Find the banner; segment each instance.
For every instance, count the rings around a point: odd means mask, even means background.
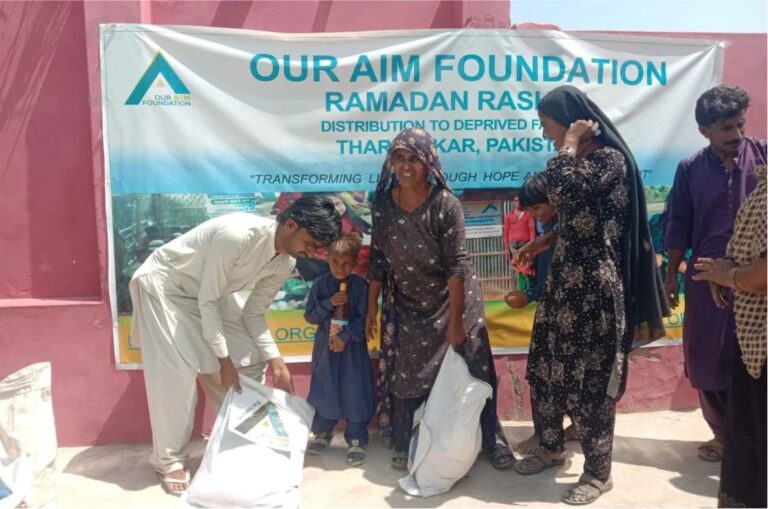
[[[101,69],[108,200],[111,204],[112,299],[116,307],[116,358],[122,368],[139,363],[125,334],[130,312],[126,281],[153,249],[211,217],[237,210],[270,216],[280,211],[301,192],[322,192],[333,196],[345,213],[345,228],[370,234],[369,200],[391,139],[405,127],[420,127],[433,134],[451,187],[464,193],[470,252],[487,266],[486,299],[493,346],[525,348],[529,338],[533,310],[511,311],[500,300],[509,271],[500,237],[504,202],[512,197],[496,190],[494,196],[473,201],[472,192],[517,188],[533,172],[543,169],[554,148],[544,136],[535,110],[541,96],[556,86],[569,83],[585,91],[611,117],[634,152],[644,178],[651,213],[660,212],[678,161],[705,144],[692,118],[696,97],[721,81],[723,50],[722,43],[604,34],[569,34],[547,31],[473,30],[429,30],[320,34],[281,34],[229,29],[135,25],[101,25]],[[323,260],[307,260],[280,293],[268,317],[283,354],[305,356],[311,353],[311,329],[302,319],[303,299],[316,276],[328,270]]]

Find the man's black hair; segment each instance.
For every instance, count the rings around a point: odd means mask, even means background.
[[[544,172],[537,172],[532,175],[524,182],[519,195],[520,208],[528,208],[538,204],[549,203],[549,199],[547,193],[547,180]]]
[[[337,240],[341,234],[341,218],[331,200],[325,197],[317,195],[304,195],[291,204],[287,209],[277,216],[278,223],[283,224],[289,219],[293,219],[300,227],[306,229],[315,240],[323,245],[328,245]]]
[[[744,90],[737,86],[729,85],[719,85],[703,93],[697,100],[695,110],[695,118],[698,125],[702,127],[709,127],[719,120],[730,118],[740,113],[748,108],[750,104],[750,100],[748,95]]]

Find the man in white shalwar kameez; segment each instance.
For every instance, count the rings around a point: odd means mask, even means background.
[[[294,271],[295,259],[312,255],[317,248],[328,245],[340,235],[341,219],[330,200],[316,196],[307,196],[299,199],[275,220],[244,213],[229,214],[207,221],[154,251],[133,276],[130,287],[133,309],[132,341],[141,345],[145,381],[153,439],[153,451],[149,461],[163,478],[163,488],[176,495],[187,489],[189,478],[185,463],[188,457],[183,451],[191,436],[197,397],[197,380],[214,407],[218,409],[229,386],[241,391],[237,372],[263,382],[267,366],[272,370],[273,386],[292,392],[291,377],[265,321],[264,314],[285,281]],[[251,293],[244,304],[237,300],[235,293],[250,289]]]

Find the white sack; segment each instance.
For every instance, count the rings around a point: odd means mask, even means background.
[[[315,410],[303,399],[280,390],[267,387],[249,378],[240,376],[242,394],[229,389],[218,414],[200,466],[184,498],[187,503],[195,506],[229,508],[281,507],[289,508],[298,506],[298,487],[302,478],[305,450]]]
[[[54,505],[56,500],[55,482],[54,478],[57,443],[51,391],[51,365],[47,361],[28,366],[10,375],[0,382],[0,476],[12,493],[0,501],[1,508],[23,499],[29,507],[35,508]]]
[[[487,399],[493,394],[489,384],[472,377],[465,362],[452,348],[448,348],[428,400],[416,412],[414,418],[414,432],[410,445],[408,464],[409,475],[398,480],[401,488],[410,495],[426,497],[448,492],[456,482],[467,474],[475,462],[481,447],[480,415]]]

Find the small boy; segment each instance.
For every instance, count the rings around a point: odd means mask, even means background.
[[[374,413],[373,382],[371,364],[364,332],[364,322],[366,314],[368,285],[365,279],[352,273],[352,269],[356,266],[362,245],[361,237],[355,233],[347,233],[328,247],[328,259],[330,272],[315,280],[308,297],[304,318],[310,323],[317,325],[312,357],[312,373],[308,401],[317,411],[311,428],[314,436],[310,441],[307,450],[309,454],[319,455],[329,447],[336,423],[341,419],[348,421],[344,435],[348,446],[346,453],[347,462],[352,466],[362,465],[365,461],[368,438],[368,424]]]
[[[543,225],[543,235],[549,234],[557,223],[557,207],[548,199],[546,173],[540,172],[533,175],[526,180],[522,187],[519,197],[520,208],[528,211],[532,217]],[[536,285],[525,291],[511,291],[505,297],[505,301],[510,308],[525,308],[529,303],[538,301],[540,296],[543,291],[551,259],[554,252],[555,244],[554,241],[541,251],[534,249],[536,261]],[[517,445],[516,451],[525,455],[532,455],[539,446],[541,435],[541,427],[534,415],[534,435]],[[575,427],[571,424],[566,430],[566,440],[577,440]],[[540,236],[536,239],[528,244],[543,240]],[[531,399],[533,407],[533,396],[531,392]]]

